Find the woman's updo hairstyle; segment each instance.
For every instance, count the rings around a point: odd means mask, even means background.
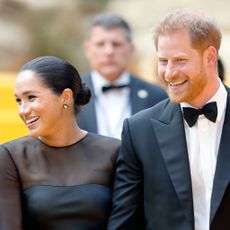
[[[47,87],[51,89],[55,94],[60,95],[64,89],[68,88],[72,90],[74,99],[75,107],[75,113],[79,112],[79,105],[84,105],[88,103],[91,97],[91,93],[89,88],[83,83],[79,74],[75,67],[69,63],[57,57],[51,56],[42,56],[34,59],[28,62],[21,68],[20,72],[27,70],[30,70],[37,74],[37,75]]]

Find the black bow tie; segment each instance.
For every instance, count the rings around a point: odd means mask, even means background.
[[[184,107],[183,110],[184,118],[190,127],[191,127],[195,124],[197,120],[199,115],[203,114],[206,118],[213,122],[215,122],[217,117],[217,106],[216,102],[211,102],[207,104],[202,108],[200,109],[196,109],[188,107]]]
[[[112,85],[103,86],[102,88],[102,92],[106,92],[112,89],[119,89],[124,88],[129,86],[129,84],[116,85],[110,84]]]

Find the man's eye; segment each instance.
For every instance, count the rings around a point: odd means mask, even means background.
[[[122,43],[118,42],[113,42],[112,45],[114,47],[118,47],[122,46]]]
[[[103,47],[104,45],[104,43],[103,42],[100,42],[95,44],[97,47]]]
[[[163,60],[159,60],[159,63],[162,64],[167,64],[167,60],[161,59]]]
[[[176,60],[179,62],[184,62],[186,60],[181,58]]]

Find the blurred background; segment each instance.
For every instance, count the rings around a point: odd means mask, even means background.
[[[168,1],[156,0],[125,0],[48,0],[0,0],[0,85],[0,143],[10,140],[23,135],[27,135],[27,130],[17,115],[17,108],[13,93],[13,85],[15,76],[22,65],[29,60],[38,56],[45,55],[53,55],[58,56],[70,62],[83,74],[89,67],[83,52],[82,44],[85,37],[88,25],[91,17],[100,12],[107,11],[119,13],[129,22],[133,31],[134,43],[136,47],[136,51],[130,66],[131,71],[141,76],[146,80],[150,82],[158,82],[156,74],[156,61],[155,52],[152,40],[151,29],[158,20],[169,11],[179,7],[188,7],[203,10],[216,18],[220,25],[223,33],[222,45],[220,51],[220,56],[225,68],[225,83],[229,86],[230,64],[230,22],[228,12],[230,8],[230,1],[226,0],[214,0],[210,1],[204,0],[172,0]]]

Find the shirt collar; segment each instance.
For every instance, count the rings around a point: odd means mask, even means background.
[[[222,117],[222,116],[224,113],[226,108],[227,98],[227,92],[222,82],[219,80],[220,81],[220,85],[216,93],[215,94],[207,103],[212,102],[216,102],[217,104],[217,112],[218,110],[217,121],[219,121]],[[181,102],[183,103],[180,103],[181,108],[186,107],[190,107],[194,108],[194,106],[192,106],[189,104],[185,102]]]
[[[112,82],[109,81],[98,72],[95,70],[94,69],[91,73],[93,86],[95,95],[103,94],[102,93],[102,87],[106,85],[110,85],[112,83],[116,85],[123,84],[129,84],[130,82],[130,74],[127,72],[122,73],[118,79]]]

